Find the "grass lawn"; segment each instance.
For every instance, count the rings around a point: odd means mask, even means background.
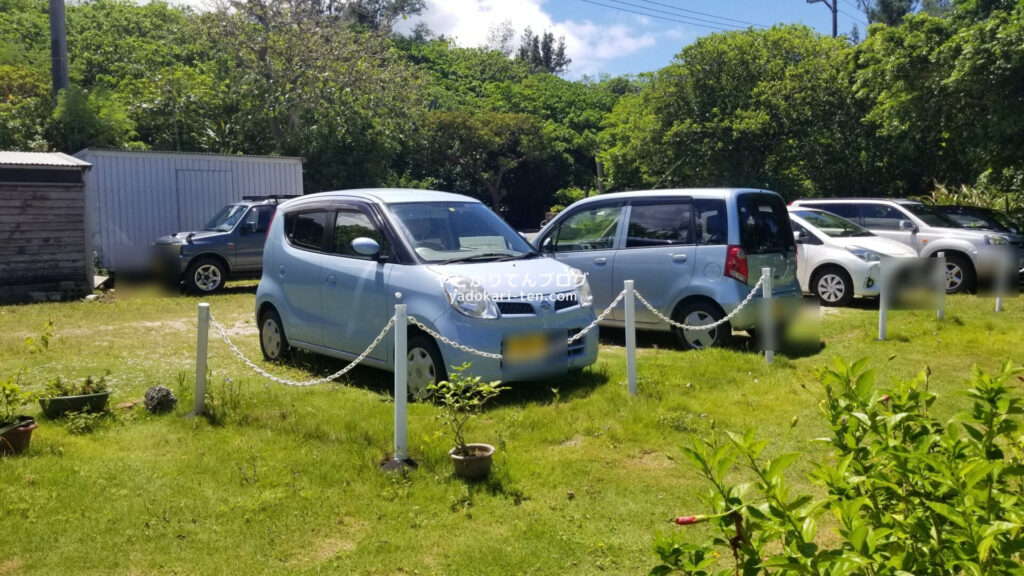
[[[814,370],[834,357],[872,357],[883,381],[914,376],[926,363],[933,369],[932,388],[942,395],[935,409],[951,415],[967,403],[956,393],[974,363],[993,372],[1003,360],[1024,361],[1024,301],[1011,300],[998,315],[989,299],[950,297],[946,322],[939,325],[932,312],[892,312],[887,342],[875,342],[877,315],[868,305],[827,313],[822,319],[823,350],[779,357],[771,367],[739,337],[733,348],[696,352],[677,352],[668,338],[641,336],[639,398],[627,396],[622,331],[605,330],[599,363],[581,374],[558,381],[514,386],[469,426],[468,440],[493,443],[499,450],[491,480],[471,485],[451,477],[447,438],[440,435],[439,409],[429,404],[410,405],[410,450],[421,467],[404,477],[383,475],[376,466],[392,447],[391,375],[359,368],[347,382],[310,388],[287,388],[253,376],[211,332],[212,391],[225,413],[223,425],[182,417],[189,409],[197,301],[188,297],[122,296],[104,301],[0,307],[0,378],[24,368],[23,380],[37,390],[55,376],[78,379],[110,371],[113,405],[140,398],[148,385],[164,384],[183,397],[176,414],[150,417],[142,408],[115,408],[93,433],[72,435],[61,422],[43,420],[36,405],[25,410],[41,419],[28,454],[0,460],[0,574],[293,574],[641,574],[656,564],[650,543],[655,532],[674,529],[666,522],[673,515],[701,512],[696,496],[707,488],[679,457],[679,447],[712,425],[736,431],[751,427],[771,441],[769,453],[799,449],[807,454],[789,473],[798,490],[810,487],[802,476],[825,452],[810,440],[824,433],[816,412],[820,396]],[[253,287],[243,286],[209,299],[212,311],[251,359],[260,355],[252,313]],[[270,370],[295,380],[337,371],[341,363],[304,356],[291,367],[271,366]],[[24,339],[37,336],[47,320],[53,320],[54,336],[46,351],[29,352]],[[800,422],[788,433],[794,415]]]

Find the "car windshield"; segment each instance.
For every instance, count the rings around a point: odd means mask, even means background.
[[[211,231],[228,231],[232,229],[243,216],[247,210],[247,206],[243,205],[227,205],[220,210],[206,225],[204,230]]]
[[[417,202],[391,205],[391,212],[397,220],[402,232],[422,260],[429,263],[446,263],[519,259],[537,254],[527,241],[483,204],[472,202]]]
[[[950,217],[927,205],[918,203],[900,204],[900,206],[913,214],[921,220],[928,226],[937,227],[962,228],[962,226]]]
[[[821,211],[798,211],[792,213],[803,220],[808,224],[827,236],[836,238],[873,236],[873,233],[855,223],[830,213]]]

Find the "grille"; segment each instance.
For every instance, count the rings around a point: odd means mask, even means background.
[[[556,296],[554,306],[556,311],[558,311],[577,306],[578,304],[576,293],[563,293]]]
[[[500,301],[496,303],[501,315],[530,315],[534,314],[534,310],[533,305],[527,302],[509,301]]]

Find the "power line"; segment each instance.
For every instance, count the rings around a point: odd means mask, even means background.
[[[693,10],[677,7],[673,5],[663,3],[650,0],[639,0],[645,3],[660,6],[671,8],[672,10],[705,16],[719,20],[739,23],[744,25],[764,28],[768,28],[769,26],[741,20],[730,18]]]
[[[666,17],[619,7],[598,2],[591,0],[579,0],[582,2],[619,11],[643,16],[665,21],[687,24],[695,26],[707,28],[720,31],[727,31],[737,29],[735,28],[727,28],[702,24],[696,22]]]
[[[677,14],[676,13],[643,6],[635,4],[622,0],[606,0],[618,5],[623,5],[648,11],[683,18],[690,20],[712,24],[718,26],[723,26],[733,28],[738,28],[736,25],[699,18]],[[648,0],[640,0],[644,2]]]
[[[870,25],[868,23],[858,18],[858,17],[848,13],[841,9],[839,9],[838,12],[845,15],[856,22],[857,23],[863,24],[866,26]]]

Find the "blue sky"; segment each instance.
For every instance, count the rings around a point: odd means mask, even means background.
[[[807,4],[806,0],[589,0],[427,0],[427,11],[420,17],[432,30],[451,36],[462,46],[486,45],[491,27],[507,21],[518,31],[529,25],[536,32],[547,29],[565,38],[572,64],[568,77],[577,78],[584,74],[610,73],[614,75],[655,70],[668,64],[681,48],[700,36],[714,32],[716,28],[743,27],[743,22],[769,26],[778,23],[803,23],[826,35],[831,33],[831,14],[823,3]],[[839,4],[839,34],[848,33],[856,22],[863,37],[866,26],[864,14],[856,8],[856,0],[837,0]],[[647,17],[629,12],[646,12]]]

